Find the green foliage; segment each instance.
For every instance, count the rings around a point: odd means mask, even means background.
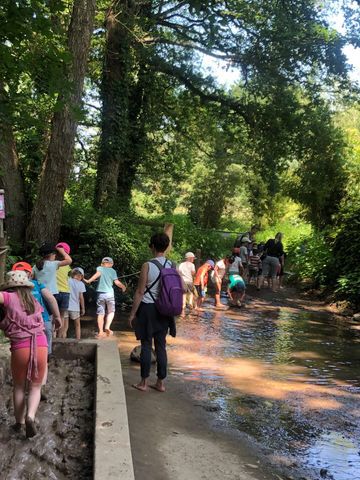
[[[289,267],[293,273],[295,273],[297,279],[301,281],[305,281],[315,287],[319,287],[323,288],[328,284],[329,272],[331,268],[332,254],[331,242],[322,234],[314,232],[309,236],[301,237],[289,243],[287,248],[289,253],[288,260]]]

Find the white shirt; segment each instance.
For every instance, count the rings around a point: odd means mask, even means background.
[[[80,281],[74,278],[70,278],[69,281],[70,291],[69,306],[68,310],[71,311],[80,312],[80,293],[84,293],[86,290],[85,286],[82,281]]]
[[[158,298],[160,287],[160,283],[159,281],[150,289],[152,296],[146,291],[158,277],[160,272],[159,268],[154,264],[151,261],[147,262],[149,267],[148,276],[145,293],[142,298],[142,302],[147,303],[154,303],[154,299]],[[171,268],[171,261],[167,260],[164,256],[151,259],[159,261],[163,266],[166,262],[165,268]]]
[[[241,258],[236,256],[233,263],[229,265],[229,273],[234,273],[239,274],[239,268],[243,266],[242,265]]]
[[[247,247],[243,246],[241,246],[240,249],[240,256],[242,263],[247,263],[247,259],[248,251]]]
[[[195,267],[194,263],[189,261],[184,261],[186,262],[182,262],[179,266],[179,273],[185,283],[189,284],[193,284],[193,279],[195,272]]]
[[[217,276],[221,279],[223,279],[225,275],[226,271],[226,267],[225,263],[223,259],[222,259],[217,262],[216,261],[217,272]]]

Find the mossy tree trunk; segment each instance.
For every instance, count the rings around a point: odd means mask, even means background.
[[[64,91],[59,97],[58,104],[61,108],[53,116],[50,141],[45,158],[39,182],[38,192],[27,233],[28,240],[35,240],[39,242],[46,240],[57,241],[60,230],[64,195],[73,162],[73,152],[76,132],[81,104],[84,81],[92,32],[96,0],[75,0],[68,32],[68,49],[71,57],[66,74],[66,80],[64,84]]]

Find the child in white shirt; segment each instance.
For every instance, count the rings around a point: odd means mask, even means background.
[[[85,314],[85,309],[84,298],[83,294],[86,290],[84,283],[82,281],[84,277],[84,270],[80,267],[75,267],[71,272],[71,277],[69,280],[70,291],[69,308],[68,314],[70,320],[74,320],[75,326],[75,335],[78,340],[81,338],[81,330],[80,317]]]

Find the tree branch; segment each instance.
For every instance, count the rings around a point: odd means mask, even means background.
[[[234,98],[227,96],[222,92],[215,89],[212,91],[207,91],[201,86],[196,83],[204,84],[204,80],[202,77],[192,74],[190,78],[182,68],[167,64],[164,60],[159,57],[154,58],[153,66],[159,71],[176,79],[193,93],[198,96],[203,103],[219,103],[221,106],[229,108],[241,115],[248,124],[252,124],[253,123],[248,112],[246,110],[244,105]]]
[[[196,44],[191,41],[183,41],[185,42],[178,41],[174,41],[169,39],[163,38],[149,38],[142,42],[148,44],[164,44],[169,45],[178,46],[183,48],[196,50],[204,54],[221,60],[230,61],[236,61],[236,56],[224,54],[216,53],[202,46]]]

